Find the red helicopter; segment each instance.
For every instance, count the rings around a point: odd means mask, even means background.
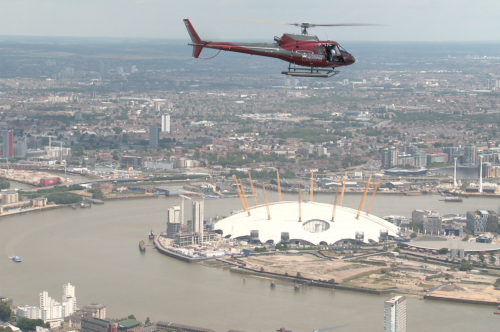
[[[320,41],[318,37],[314,35],[309,35],[307,29],[316,26],[371,26],[374,24],[325,24],[297,23],[269,22],[277,24],[292,25],[301,27],[301,34],[294,34],[286,33],[281,37],[274,37],[275,43],[238,43],[205,41],[200,38],[188,19],[183,19],[192,41],[189,45],[193,46],[193,57],[198,58],[201,52],[204,47],[221,50],[277,58],[289,62],[288,70],[281,73],[290,76],[313,77],[322,77],[326,78],[331,77],[339,73],[335,68],[351,65],[355,62],[355,58],[341,46],[337,42],[331,41]],[[257,20],[249,20],[259,22],[268,22]]]

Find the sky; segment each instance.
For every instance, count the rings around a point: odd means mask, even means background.
[[[382,24],[386,26],[313,28],[308,32],[321,38],[342,41],[500,41],[500,0],[350,0],[346,1],[330,0],[124,0],[0,0],[0,35],[96,37],[167,38],[189,39],[182,20],[188,17],[202,39],[211,40],[258,40],[270,43],[275,35],[280,36],[285,32],[300,33],[299,27],[244,21],[234,21],[227,18],[253,19],[293,23],[307,22],[320,24],[335,23],[361,23]]]

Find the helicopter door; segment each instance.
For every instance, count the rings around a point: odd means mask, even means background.
[[[337,45],[332,45],[331,48],[331,54],[332,62],[341,62],[343,59],[342,55]]]

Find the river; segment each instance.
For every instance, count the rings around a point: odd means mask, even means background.
[[[246,331],[273,331],[281,326],[298,331],[304,331],[350,324],[338,331],[383,331],[383,301],[388,297],[328,290],[311,287],[295,292],[292,285],[278,282],[276,289],[270,289],[268,280],[247,277],[244,284],[241,275],[232,274],[227,270],[180,262],[148,248],[144,254],[138,251],[138,242],[147,238],[148,230],[161,231],[165,229],[166,209],[174,204],[180,204],[180,198],[160,197],[156,199],[131,200],[107,202],[103,205],[93,205],[91,209],[64,209],[0,218],[0,294],[12,298],[19,305],[38,305],[38,294],[45,289],[55,300],[60,300],[63,284],[69,282],[75,286],[79,306],[95,302],[106,304],[108,317],[119,318],[133,314],[143,322],[148,316],[153,320],[163,320],[210,328],[219,331],[234,329]],[[408,332],[427,331],[467,331],[479,328],[493,331],[497,329],[500,317],[493,314],[494,307],[447,303],[409,298],[407,305]],[[468,198],[462,203],[444,203],[435,195],[411,196],[388,196],[378,195],[371,212],[379,216],[391,214],[410,216],[413,209],[429,209],[443,213],[447,212],[460,213],[473,209],[498,209],[498,198]],[[241,206],[238,198],[205,201],[205,216],[228,215],[231,209]],[[346,195],[343,205],[355,208],[359,206],[361,195]],[[315,195],[315,201],[333,202],[334,195]],[[23,263],[15,263],[7,258],[17,254],[23,258]],[[297,195],[284,194],[284,199],[295,200]],[[270,192],[269,201],[277,200],[277,193]],[[191,209],[187,209],[186,219],[191,218]]]

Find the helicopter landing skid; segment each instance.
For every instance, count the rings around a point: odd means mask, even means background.
[[[297,67],[295,64],[292,68],[291,64],[290,64],[287,71],[282,71],[282,74],[289,76],[308,77],[329,78],[341,72],[334,70],[334,68],[329,69],[316,67]]]

